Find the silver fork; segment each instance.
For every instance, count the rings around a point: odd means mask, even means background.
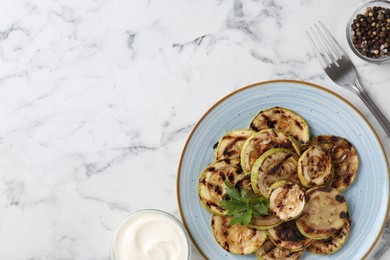
[[[372,112],[383,128],[388,136],[390,136],[390,123],[381,112],[368,95],[360,83],[355,66],[353,64],[345,52],[326,28],[320,21],[318,26],[316,23],[313,28],[312,26],[306,33],[312,48],[319,62],[329,77],[337,84],[354,92],[359,96],[369,109]]]

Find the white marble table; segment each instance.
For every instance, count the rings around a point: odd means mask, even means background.
[[[248,84],[273,79],[291,79],[307,81],[324,86],[346,98],[364,114],[377,131],[389,155],[390,141],[368,110],[356,96],[334,84],[324,73],[313,55],[304,31],[317,20],[322,20],[346,49],[345,25],[350,15],[363,1],[268,0],[244,1],[201,0],[197,1],[157,0],[59,0],[55,1],[3,0],[0,4],[0,242],[0,259],[110,259],[110,241],[114,230],[123,218],[136,209],[158,208],[179,216],[176,194],[176,174],[183,146],[194,125],[210,106],[229,93]],[[390,120],[390,64],[379,66],[365,63],[357,58],[348,50],[371,97]],[[390,227],[371,255],[375,259],[389,259],[390,253],[383,254],[390,244]],[[194,248],[193,259],[201,259]]]

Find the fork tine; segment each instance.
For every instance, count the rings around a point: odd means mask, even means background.
[[[333,51],[339,58],[340,60],[343,56],[347,57],[346,53],[344,51],[339,44],[328,30],[320,20],[319,23],[319,24],[326,36],[325,38],[329,45]]]
[[[341,56],[330,41],[327,35],[324,35],[325,32],[322,30],[327,29],[324,27],[320,28],[316,23],[314,26],[315,28],[321,43],[324,49],[327,54],[328,58],[330,59],[330,63],[335,63],[336,66],[340,66],[339,65],[337,61],[338,59],[339,61],[342,57]]]
[[[307,37],[317,59],[322,67],[325,68],[330,66],[328,59],[326,58],[324,53],[318,49],[316,42],[313,39],[311,35],[313,35],[313,37],[317,37],[316,36],[314,33],[314,32],[313,28],[310,28],[311,32],[307,31],[309,30],[306,31]],[[316,39],[317,41],[318,43],[318,39]]]
[[[325,41],[321,31],[320,30],[319,28],[315,23],[314,28],[311,28],[312,32],[312,34],[317,43],[318,47],[321,49],[329,63],[329,66],[336,62],[334,61],[336,60],[332,53],[327,45],[327,42]],[[337,65],[338,67],[338,64]]]

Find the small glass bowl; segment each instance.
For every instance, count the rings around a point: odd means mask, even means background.
[[[118,237],[118,236],[123,230],[128,222],[135,218],[142,216],[144,214],[157,214],[166,217],[171,220],[173,221],[174,225],[175,225],[181,230],[182,230],[185,236],[185,242],[188,249],[187,252],[187,258],[184,260],[190,260],[191,258],[191,248],[189,236],[184,226],[183,225],[177,218],[170,214],[161,210],[153,209],[142,209],[144,210],[139,210],[132,213],[125,218],[119,225],[114,233],[111,244],[111,259],[113,260],[117,260],[115,252],[116,245]]]
[[[346,31],[348,44],[354,53],[361,59],[371,63],[380,64],[390,62],[390,56],[386,55],[381,57],[375,58],[368,57],[360,53],[354,46],[352,38],[353,34],[351,26],[352,25],[354,20],[358,14],[363,14],[365,13],[367,8],[370,7],[378,6],[383,7],[387,9],[390,9],[390,1],[384,0],[377,0],[373,1],[370,1],[365,3],[358,8],[352,15],[347,25]],[[390,50],[390,46],[388,49]]]

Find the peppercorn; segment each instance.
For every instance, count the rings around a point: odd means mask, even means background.
[[[380,58],[386,56],[390,56],[390,9],[378,6],[372,7],[367,7],[363,14],[357,14],[353,21],[351,25],[352,33],[352,42],[354,47],[363,55],[372,58]]]

